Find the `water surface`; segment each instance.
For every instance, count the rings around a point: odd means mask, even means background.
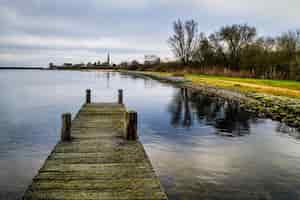
[[[190,91],[186,91],[151,80],[112,72],[38,71],[2,71],[0,73],[0,88],[1,94],[0,105],[0,199],[19,199],[33,177],[37,172],[59,138],[60,122],[60,113],[68,112],[76,113],[84,101],[84,93],[86,88],[91,88],[93,101],[109,102],[117,100],[117,89],[124,89],[124,100],[127,107],[138,111],[139,117],[139,131],[140,137],[170,199],[209,199],[213,200],[222,199],[234,200],[249,199],[261,199],[289,200],[300,199],[300,149],[299,132],[285,125],[271,120],[258,118],[254,115],[243,110],[237,103],[224,101],[218,98],[211,98],[201,94]]]

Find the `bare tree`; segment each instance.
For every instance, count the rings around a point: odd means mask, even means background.
[[[288,57],[294,57],[292,56],[296,55],[297,47],[299,40],[299,36],[298,32],[294,31],[289,31],[285,33],[284,33],[280,36],[277,39],[277,47],[280,52],[284,54]]]
[[[300,49],[300,29],[297,29],[296,31],[297,45],[297,51],[299,51]]]
[[[296,32],[297,36],[296,49],[296,62],[299,66],[300,60],[299,62],[300,47],[300,29],[297,29]]]
[[[175,56],[182,61],[183,64],[189,64],[191,61],[195,67],[200,67],[204,71],[210,67],[217,68],[222,73],[222,69],[226,72],[234,74],[240,70],[243,75],[251,77],[256,77],[300,80],[300,29],[286,32],[276,37],[257,37],[256,28],[245,24],[236,24],[223,26],[217,31],[207,36],[203,33],[198,34],[197,24],[194,20],[182,21],[179,19],[173,23],[174,33],[169,37],[168,42]]]
[[[190,20],[185,22],[185,28],[187,36],[186,40],[185,61],[187,63],[189,63],[190,60],[196,47],[196,40],[197,28],[197,24],[194,20]]]
[[[195,49],[193,53],[193,61],[195,61],[204,65],[205,65],[216,64],[214,63],[213,62],[214,53],[214,48],[213,46],[205,34],[206,33],[200,33],[196,48]]]
[[[247,46],[248,44],[252,42],[256,35],[256,29],[255,27],[251,27],[246,24],[242,25],[235,25],[222,27],[219,33],[221,40],[223,40],[224,41],[227,48],[231,63],[232,67],[235,68],[239,68],[239,60],[242,48]]]
[[[192,57],[193,53],[193,51],[196,45],[197,23],[193,20],[189,20],[184,23],[179,19],[173,23],[174,34],[169,38],[168,42],[172,50],[176,57],[178,57],[184,64],[188,64],[190,61]]]
[[[228,59],[225,53],[224,42],[223,42],[219,32],[214,33],[210,34],[209,39],[211,45],[214,52],[216,58],[216,62],[215,64],[221,63],[228,67],[229,65]]]

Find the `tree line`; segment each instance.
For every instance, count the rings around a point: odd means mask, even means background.
[[[275,79],[289,79],[300,80],[300,30],[288,31],[278,36],[273,37],[269,36],[258,36],[256,28],[245,24],[236,24],[223,26],[218,31],[208,34],[202,32],[198,32],[198,23],[194,20],[188,20],[184,22],[179,19],[173,23],[173,35],[169,37],[168,42],[174,54],[183,65],[192,66],[203,71],[213,69],[221,71],[228,70],[232,72],[240,72],[242,71],[250,77],[268,78]]]

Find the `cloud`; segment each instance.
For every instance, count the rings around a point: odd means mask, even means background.
[[[9,36],[0,38],[0,43],[4,46],[8,46],[13,45],[11,46],[31,47],[38,46],[42,48],[49,48],[68,49],[72,48],[77,49],[81,48],[83,49],[106,48],[110,49],[111,48],[127,48],[130,46],[129,45],[123,42],[122,42],[117,38],[104,38],[87,40],[85,39],[76,39],[60,37],[49,37],[37,36],[27,35],[24,35],[20,36]]]
[[[271,0],[263,0],[265,1],[257,0],[187,0],[183,1],[179,0],[160,0],[160,4],[164,6],[174,7],[180,9],[184,8],[188,8],[192,10],[196,9],[200,11],[204,11],[219,15],[228,15],[232,16],[249,15],[249,17],[282,17],[286,19],[293,19],[295,18],[300,19],[299,13],[300,1],[296,0],[275,1]],[[254,15],[261,14],[258,16]]]
[[[61,64],[65,62],[81,63],[82,62],[94,62],[98,60],[105,60],[108,52],[110,52],[114,63],[119,63],[123,61],[135,59],[142,61],[145,54],[156,54],[165,57],[171,57],[170,52],[165,47],[163,43],[152,42],[146,38],[133,38],[127,37],[123,39],[121,38],[81,38],[37,36],[29,35],[16,35],[12,36],[0,37],[0,59],[2,66],[20,66],[24,65],[29,66],[47,66],[49,62],[53,62],[57,64]]]
[[[142,0],[122,0],[124,1],[116,0],[95,0],[94,3],[96,5],[100,7],[100,8],[113,9],[143,9],[147,7],[150,3],[152,1]]]
[[[199,22],[200,31],[208,32],[217,30],[221,25],[236,23],[246,23],[257,26],[259,32],[273,35],[281,32],[300,27],[300,16],[298,12],[300,1],[296,0],[276,1],[267,0],[263,1],[259,0],[184,0],[97,0],[28,0],[24,1],[16,0],[2,0],[0,7],[0,23],[1,27],[0,36],[0,66],[17,63],[22,64],[22,59],[26,63],[46,64],[57,56],[61,63],[64,58],[80,56],[77,60],[86,60],[92,57],[101,56],[105,57],[107,50],[113,51],[117,60],[140,58],[142,54],[153,53],[164,56],[172,56],[166,41],[172,30],[172,22],[178,18],[187,19],[193,18]],[[39,52],[31,55],[30,52]]]
[[[300,1],[294,0],[279,1],[267,0],[263,1],[259,0],[242,0],[244,1],[236,0],[205,0],[196,2],[201,2],[200,5],[205,7],[210,10],[214,9],[218,12],[222,13],[226,15],[237,16],[241,15],[244,16],[246,15],[257,18],[257,17],[262,18],[266,17],[269,18],[277,17],[282,18],[286,20],[291,20],[295,18],[300,19],[298,12],[298,8],[300,7]]]

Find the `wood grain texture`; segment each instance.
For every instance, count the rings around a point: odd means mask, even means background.
[[[72,138],[71,142],[59,142],[48,157],[44,164],[23,196],[23,200],[94,200],[98,199],[117,200],[121,199],[125,200],[129,199],[166,200],[167,197],[161,186],[160,182],[146,154],[142,144],[138,141],[129,141],[124,139],[125,131],[126,109],[122,104],[112,103],[93,103],[83,105],[73,121],[71,130]]]

